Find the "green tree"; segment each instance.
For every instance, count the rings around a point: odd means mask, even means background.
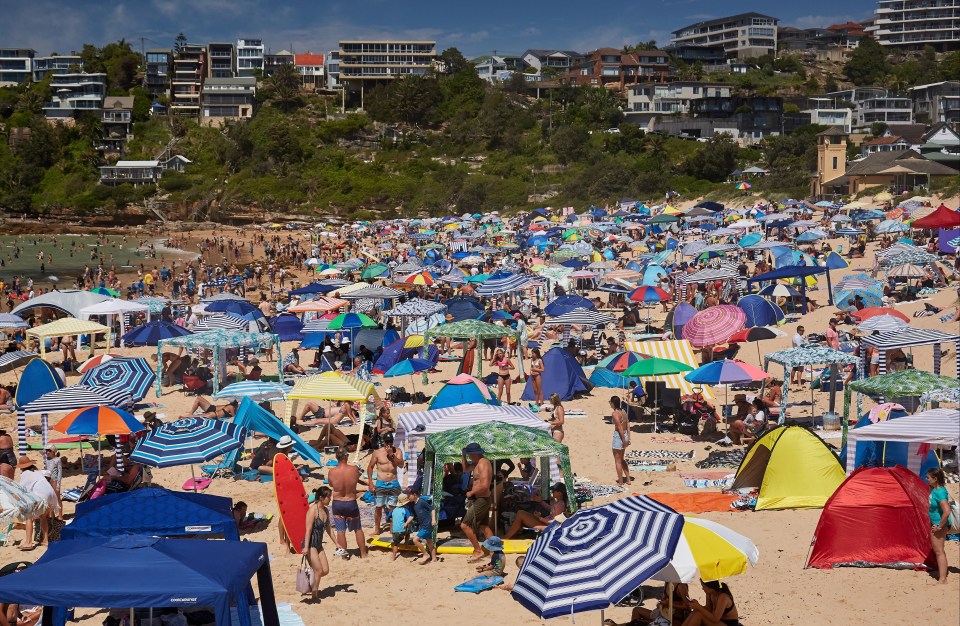
[[[687,173],[695,178],[709,180],[715,182],[723,182],[732,170],[736,169],[739,152],[739,147],[727,133],[720,133],[712,137],[707,143],[703,144],[691,158],[684,164],[684,169]]]
[[[943,80],[950,80],[955,81],[960,80],[960,51],[956,51],[945,54],[940,65],[940,73]]]
[[[560,162],[564,164],[575,161],[579,161],[584,155],[589,144],[590,138],[588,131],[579,126],[567,125],[554,131],[550,141],[550,146]]]
[[[420,76],[409,75],[374,88],[366,98],[365,107],[368,113],[374,120],[390,123],[423,124],[431,118],[440,102],[440,89],[436,80]]]
[[[442,120],[448,120],[458,117],[466,116],[471,117],[475,116],[483,102],[486,90],[486,84],[479,77],[472,66],[468,65],[463,67],[458,71],[440,80],[440,91],[442,103],[439,103],[439,112]]]
[[[301,77],[295,66],[290,64],[285,64],[279,66],[265,81],[263,92],[263,98],[282,111],[289,112],[301,107],[304,103],[300,93]]]
[[[176,55],[181,52],[187,43],[187,38],[183,32],[179,32],[174,41],[173,50]]]
[[[468,67],[469,63],[462,53],[456,47],[446,48],[439,56],[438,59],[443,65],[444,69],[443,74],[448,76],[459,72]]]
[[[871,135],[875,137],[882,137],[888,129],[888,124],[882,121],[878,121],[871,124]]]
[[[883,83],[889,71],[886,55],[882,45],[870,37],[865,37],[860,40],[858,47],[854,49],[844,67],[844,73],[848,80],[859,86],[878,85]]]

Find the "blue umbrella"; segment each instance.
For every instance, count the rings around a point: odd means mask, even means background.
[[[228,385],[213,395],[214,399],[228,399],[235,400],[247,397],[256,402],[284,400],[288,392],[291,388],[285,384],[261,381],[241,381]]]
[[[796,238],[796,242],[801,243],[813,242],[822,239],[827,238],[827,234],[819,230],[813,229],[805,231]]]
[[[256,318],[265,316],[257,307],[245,300],[221,300],[208,303],[205,308],[209,312],[215,312],[232,314],[239,317],[243,316],[252,315]]]
[[[741,238],[738,242],[738,246],[745,248],[746,247],[754,245],[758,243],[763,239],[763,235],[759,233],[750,233]]]
[[[745,313],[747,317],[745,325],[746,328],[761,326],[775,325],[782,321],[785,317],[784,313],[779,306],[763,297],[758,295],[746,295],[737,302],[737,307],[741,308]]]
[[[555,317],[572,311],[578,308],[595,309],[595,304],[590,300],[581,296],[571,294],[557,297],[544,307],[544,312],[551,317]]]
[[[141,345],[149,345],[154,346],[161,340],[193,334],[189,330],[173,323],[160,320],[156,320],[134,328],[122,336],[123,343],[128,346]]]
[[[11,329],[29,328],[29,324],[23,320],[20,316],[10,313],[0,313],[0,328]]]
[[[511,596],[539,617],[550,618],[585,611],[602,610],[622,600],[642,583],[667,565],[675,552],[683,526],[683,517],[665,505],[645,496],[634,496],[621,499],[606,505],[581,510],[561,523],[552,523],[531,546],[516,580]]]
[[[130,458],[135,462],[156,467],[167,467],[204,462],[241,447],[246,437],[246,429],[224,421],[194,417],[186,417],[165,424],[148,432],[137,444]]]
[[[86,372],[80,379],[79,384],[88,386],[98,390],[103,389],[121,390],[132,397],[135,402],[144,398],[155,381],[156,375],[150,365],[145,359],[137,357],[115,357]]]

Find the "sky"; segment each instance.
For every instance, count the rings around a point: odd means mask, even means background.
[[[808,28],[869,18],[877,4],[872,0],[808,0],[790,3],[730,0],[622,0],[602,6],[575,0],[522,0],[511,2],[467,2],[463,0],[77,0],[31,0],[24,2],[2,0],[5,6],[0,24],[0,47],[28,47],[41,54],[78,52],[86,42],[100,46],[123,38],[140,48],[169,48],[180,31],[193,43],[235,40],[239,37],[261,37],[270,51],[325,52],[336,48],[340,39],[397,39],[436,40],[438,52],[454,46],[469,58],[492,53],[519,54],[529,48],[563,49],[583,52],[605,46],[616,47],[654,39],[661,45],[668,45],[672,30],[703,20],[755,10],[782,20],[780,24]]]

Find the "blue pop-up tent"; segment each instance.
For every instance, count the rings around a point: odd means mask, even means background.
[[[545,399],[555,392],[564,401],[572,399],[576,393],[589,391],[592,387],[579,363],[570,353],[556,346],[543,355],[544,366],[543,383],[543,395]],[[528,379],[521,399],[529,401],[535,399],[532,382]]]
[[[239,427],[245,427],[248,432],[257,432],[265,434],[275,440],[280,440],[284,435],[292,438],[294,442],[293,449],[302,457],[314,463],[319,466],[323,466],[323,461],[318,451],[310,446],[282,421],[249,398],[243,398],[232,422]],[[237,449],[227,454],[227,460],[232,466],[238,462],[241,450]]]
[[[779,267],[771,271],[747,279],[747,285],[748,291],[753,283],[768,281],[774,281],[782,279],[800,278],[800,289],[802,297],[802,313],[807,313],[806,285],[803,279],[809,276],[823,273],[827,274],[828,280],[828,285],[827,294],[831,305],[832,303],[832,297],[829,278],[829,274],[826,267],[793,265],[789,265]]]
[[[447,315],[451,316],[450,323],[470,319],[477,319],[484,313],[485,308],[480,300],[472,296],[462,296],[455,296],[443,302],[447,307]]]
[[[212,541],[197,539],[163,539],[139,535],[87,538],[52,542],[44,555],[30,568],[0,578],[0,596],[5,602],[48,607],[43,614],[43,626],[65,626],[67,607],[213,608],[217,625],[231,625],[231,602],[243,607],[257,604],[250,586],[250,579],[256,572],[264,626],[279,626],[279,622],[266,544],[258,542]],[[238,610],[240,626],[251,626],[249,610]]]
[[[297,315],[290,313],[283,313],[271,319],[271,323],[272,331],[279,337],[280,341],[301,341],[304,339],[303,328],[304,324]]]
[[[61,536],[64,540],[85,537],[109,537],[125,534],[156,535],[165,537],[204,534],[218,534],[229,540],[239,541],[239,532],[232,514],[232,502],[230,498],[190,492],[175,492],[160,487],[106,495],[102,497],[77,504],[74,520],[62,529]]]

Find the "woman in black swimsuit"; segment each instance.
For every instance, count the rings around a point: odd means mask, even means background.
[[[706,595],[706,605],[701,605],[697,600],[691,599],[690,603],[691,613],[683,623],[683,626],[739,626],[740,622],[737,608],[728,584],[718,581],[701,581],[701,586]]]
[[[319,597],[319,587],[321,578],[330,572],[329,564],[323,549],[323,542],[325,532],[333,542],[334,537],[332,532],[328,507],[332,498],[332,491],[327,485],[314,490],[315,502],[308,509],[304,526],[309,530],[309,536],[305,539],[307,543],[305,556],[313,572],[313,583],[311,601],[317,601]]]

